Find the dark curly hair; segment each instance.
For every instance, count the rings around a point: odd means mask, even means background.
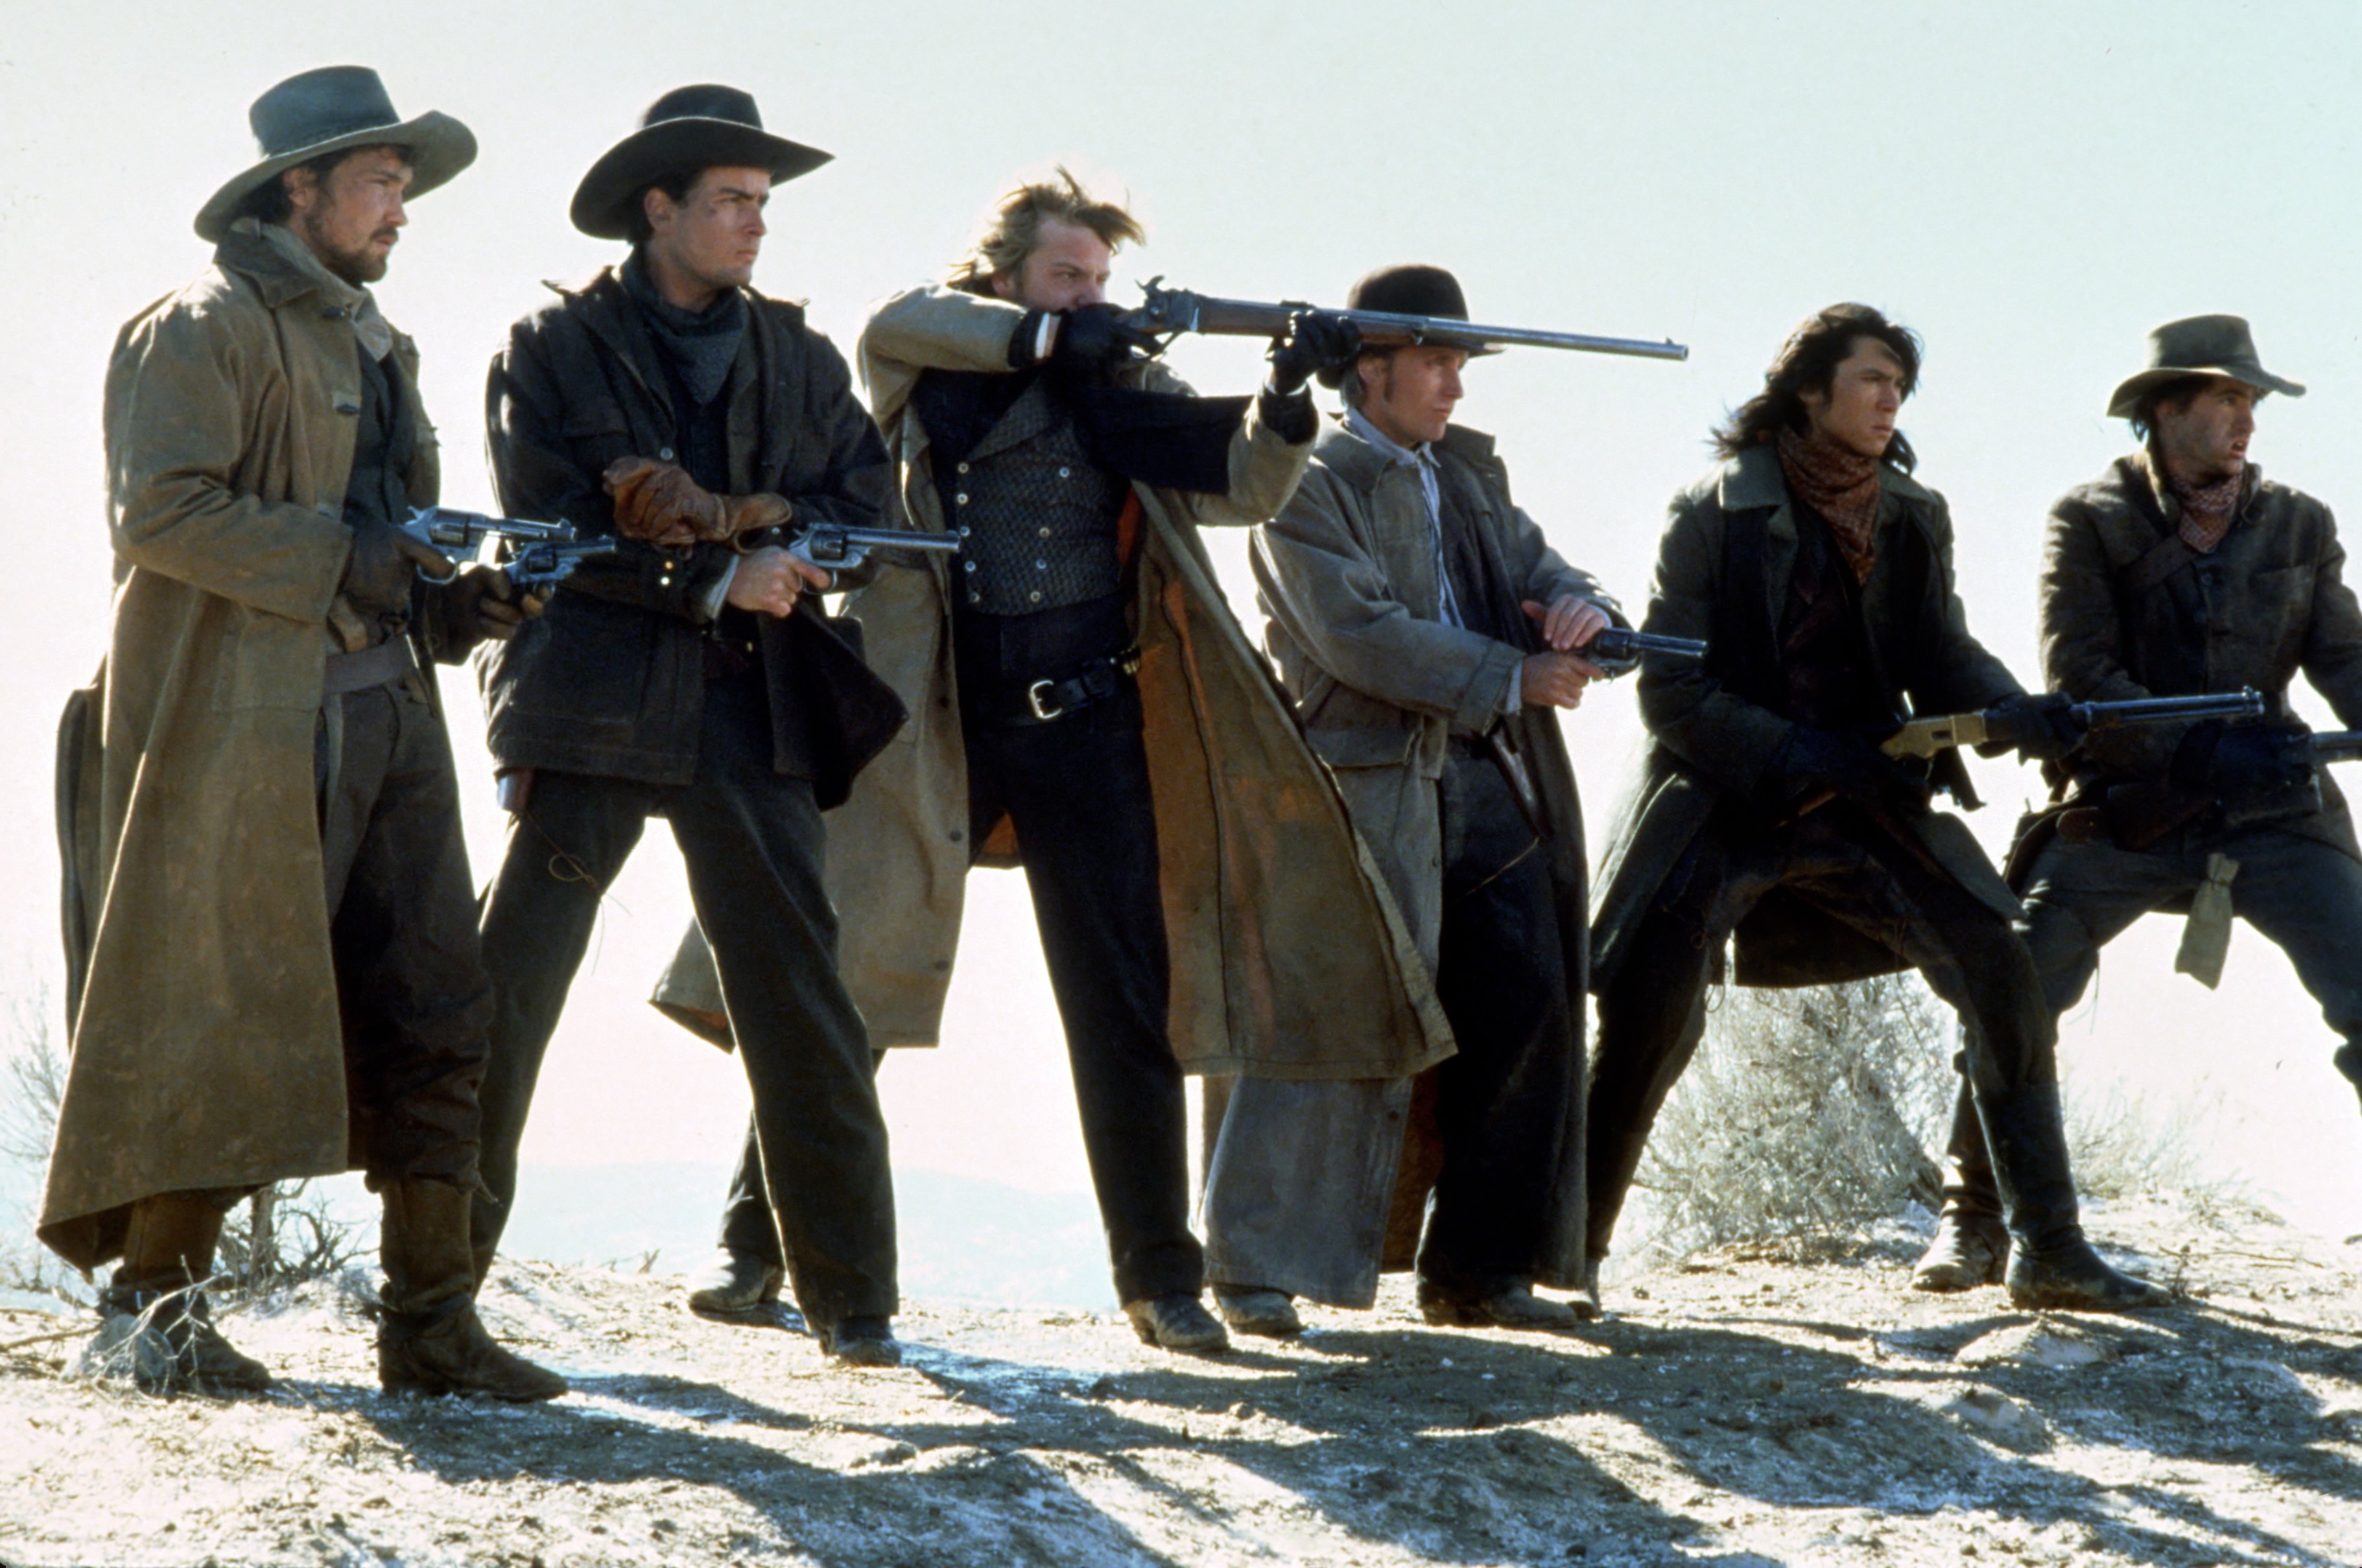
[[[1866,304],[1844,303],[1829,306],[1805,320],[1792,333],[1765,375],[1763,390],[1738,407],[1712,435],[1716,453],[1727,459],[1772,439],[1783,427],[1803,436],[1810,431],[1804,393],[1829,392],[1838,368],[1852,353],[1858,339],[1870,337],[1892,351],[1903,367],[1902,393],[1906,398],[1915,391],[1921,366],[1922,346],[1915,334]],[[1915,466],[1915,454],[1899,430],[1892,438],[1883,458],[1906,472]]]

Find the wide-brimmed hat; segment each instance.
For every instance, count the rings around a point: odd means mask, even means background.
[[[405,121],[399,116],[376,71],[358,66],[330,66],[304,72],[273,85],[253,103],[248,115],[261,160],[226,183],[202,207],[193,224],[198,236],[209,242],[221,241],[245,199],[286,171],[317,157],[351,148],[388,145],[403,148],[414,173],[408,195],[420,196],[451,179],[475,160],[477,140],[464,123],[434,110]]]
[[[2269,373],[2261,366],[2246,319],[2234,315],[2208,315],[2176,320],[2155,328],[2149,336],[2150,366],[2122,382],[2112,394],[2107,414],[2112,418],[2133,418],[2142,395],[2159,384],[2192,375],[2219,376],[2235,380],[2260,392],[2303,396],[2304,386]]]
[[[578,229],[597,238],[629,238],[633,213],[641,192],[660,181],[712,167],[766,168],[775,183],[796,178],[833,160],[833,154],[765,132],[754,96],[738,89],[710,83],[677,88],[660,96],[644,113],[638,128],[603,154],[584,176],[572,200],[569,216]]]
[[[1469,315],[1462,285],[1449,270],[1428,264],[1403,264],[1374,270],[1356,282],[1348,292],[1345,309],[1468,320]],[[1323,385],[1334,389],[1342,381],[1342,368],[1317,372]],[[1480,348],[1470,349],[1472,357],[1498,353],[1499,349]]]

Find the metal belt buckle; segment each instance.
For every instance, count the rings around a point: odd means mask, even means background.
[[[1026,696],[1031,712],[1035,719],[1046,722],[1060,716],[1066,711],[1064,705],[1051,707],[1046,705],[1046,700],[1056,683],[1045,678],[1036,681],[1027,688]]]

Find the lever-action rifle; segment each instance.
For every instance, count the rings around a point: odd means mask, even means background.
[[[1610,627],[1598,632],[1590,642],[1572,652],[1599,667],[1610,678],[1619,677],[1638,668],[1649,654],[1691,660],[1704,659],[1709,648],[1706,641],[1645,633],[1628,628]]]
[[[581,561],[614,554],[616,547],[608,541],[579,541],[571,524],[516,520],[438,506],[415,510],[401,526],[405,533],[440,551],[455,569],[485,558],[488,547],[498,548],[499,558],[489,562],[500,567],[521,593],[546,598]]]
[[[1673,360],[1686,360],[1688,347],[1669,340],[1648,341],[1534,329],[1478,325],[1453,318],[1352,309],[1322,312],[1352,322],[1365,345],[1379,348],[1435,343],[1475,351],[1510,347],[1534,347]],[[1162,286],[1161,275],[1142,285],[1146,299],[1124,318],[1134,328],[1170,338],[1182,333],[1270,337],[1287,330],[1292,316],[1316,307],[1302,304],[1253,302],[1220,298]]]
[[[2073,704],[2069,711],[2089,731],[2144,724],[2260,716],[2265,711],[2264,698],[2251,688],[2238,692]],[[1946,748],[1985,743],[1993,725],[1992,710],[1910,719],[1880,745],[1886,756],[1931,758]]]

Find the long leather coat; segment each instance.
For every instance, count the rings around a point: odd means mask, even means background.
[[[1772,658],[1773,649],[1750,646],[1749,633],[1778,626],[1787,601],[1797,549],[1796,520],[1774,449],[1753,447],[1672,500],[1644,630],[1708,642],[1709,655],[1697,665],[1652,660],[1637,678],[1641,713],[1652,735],[1638,799],[1604,868],[1593,925],[1593,991],[1606,986],[1657,890],[1722,801],[1750,797],[1793,728],[1790,721],[1730,688],[1737,660]],[[1883,466],[1875,564],[1860,599],[1877,684],[1895,713],[1942,714],[1988,707],[2023,690],[2005,667],[1973,637],[1954,585],[1952,526],[1944,499],[1893,466]],[[1836,983],[1904,967],[1904,959],[1803,902],[1772,893],[1738,928],[1736,977],[1742,985],[1793,986]],[[2019,905],[1964,823],[1948,812],[1924,811],[1908,821],[1919,843],[1966,889],[2001,914],[2014,919]],[[1761,530],[1760,583],[1736,580],[1733,529],[1739,524]],[[1937,777],[1973,803],[1957,756]]]

